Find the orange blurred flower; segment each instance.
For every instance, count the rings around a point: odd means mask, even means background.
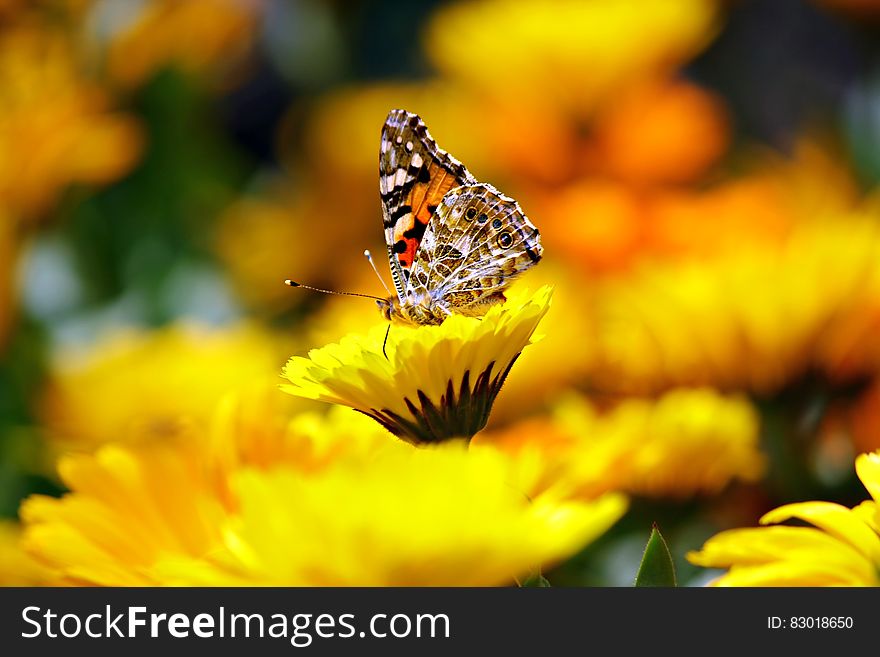
[[[14,216],[27,219],[37,217],[51,207],[65,187],[72,184],[102,184],[117,179],[132,167],[140,154],[142,143],[141,130],[132,118],[110,111],[107,95],[77,69],[77,54],[65,36],[45,28],[28,26],[10,29],[0,34],[0,79],[4,80],[0,95],[0,198]]]
[[[693,84],[680,81],[662,83],[655,82],[624,90],[604,103],[593,120],[595,150],[589,154],[593,169],[635,184],[670,183],[686,182],[696,179],[721,157],[728,147],[729,129],[725,109],[720,99]]]
[[[812,219],[823,219],[848,212],[858,204],[852,176],[815,143],[804,140],[789,161],[763,152],[753,155],[749,172],[706,187],[664,185],[646,189],[629,181],[600,177],[589,177],[560,188],[536,190],[529,200],[540,225],[550,255],[555,252],[590,275],[623,274],[644,262],[687,259],[711,260],[723,254],[748,248],[783,244],[796,226]]]
[[[230,82],[230,76],[250,51],[262,3],[257,0],[153,0],[141,4],[140,10],[122,30],[113,36],[108,48],[108,66],[111,77],[126,85],[133,86],[141,84],[163,67],[176,66],[189,73],[213,78],[222,84]]]

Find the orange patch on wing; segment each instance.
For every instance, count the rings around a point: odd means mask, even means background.
[[[424,230],[413,231],[417,223],[426,228],[434,213],[434,209],[439,205],[448,191],[457,186],[455,177],[448,174],[444,168],[435,162],[428,166],[429,178],[426,182],[418,182],[412,186],[410,192],[400,204],[409,205],[412,209],[406,220],[401,219],[394,227],[394,236],[395,242],[402,240],[406,243],[406,249],[397,256],[402,267],[406,269],[410,268],[414,261]]]
[[[398,254],[398,260],[403,268],[408,269],[412,266],[420,241],[411,237],[409,238],[402,238],[406,244],[406,250],[402,253]]]
[[[417,220],[426,225],[429,221],[433,213],[429,209],[428,205],[424,205],[419,208],[419,210],[415,216]],[[430,207],[435,207],[432,203]]]

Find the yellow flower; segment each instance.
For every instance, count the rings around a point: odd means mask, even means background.
[[[595,288],[592,318],[597,357],[591,368],[592,380],[601,388],[628,391],[654,391],[680,385],[712,385],[727,389],[745,389],[769,395],[813,368],[840,379],[869,374],[880,365],[880,350],[873,338],[880,323],[880,227],[873,218],[856,216],[808,222],[794,228],[782,244],[753,244],[719,255],[712,261],[673,263],[642,268],[630,275],[600,282]]]
[[[436,14],[427,29],[426,47],[435,66],[449,78],[463,80],[475,89],[500,97],[514,97],[527,103],[532,99],[538,99],[581,112],[603,94],[635,80],[666,74],[698,52],[714,34],[716,27],[717,2],[707,0],[650,0],[634,3],[623,0],[561,0],[551,3],[535,3],[522,0],[479,0],[443,6]]]
[[[485,426],[493,403],[515,360],[528,344],[539,322],[549,308],[551,288],[544,287],[532,296],[521,292],[505,303],[494,306],[480,319],[453,314],[439,326],[392,326],[387,347],[387,359],[383,354],[383,340],[386,327],[380,326],[365,335],[350,335],[335,343],[310,351],[308,358],[292,357],[284,370],[284,376],[291,382],[282,389],[299,396],[352,407],[374,418],[396,435],[412,443],[433,442],[455,437],[469,438]]]
[[[880,452],[857,456],[855,465],[857,474],[873,499],[866,501],[851,509],[834,503],[818,501],[789,504],[770,511],[759,520],[762,525],[775,524],[791,519],[803,521],[814,526],[781,526],[739,529],[724,531],[709,539],[699,551],[687,554],[689,561],[699,566],[729,569],[713,583],[719,586],[880,586],[880,460]]]
[[[420,450],[404,447],[388,451],[368,463],[329,468],[316,477],[304,478],[289,469],[268,473],[242,472],[235,482],[242,513],[225,538],[228,551],[199,569],[187,563],[171,564],[166,575],[183,583],[207,585],[368,585],[379,586],[486,585],[509,584],[535,565],[552,563],[571,554],[607,529],[623,512],[625,505],[622,496],[610,495],[591,503],[562,502],[544,498],[530,499],[509,486],[507,462],[494,453],[469,453],[458,443]]]
[[[75,584],[121,586],[145,586],[162,583],[153,571],[160,560],[204,555],[222,544],[221,528],[226,512],[220,496],[215,494],[205,469],[200,467],[191,450],[151,443],[135,450],[115,445],[104,446],[93,455],[78,455],[61,458],[58,470],[63,481],[73,492],[59,499],[38,495],[29,497],[20,508],[20,517],[26,525],[23,547],[50,567],[56,584]]]
[[[293,464],[299,472],[315,472],[341,460],[362,459],[399,443],[385,429],[369,418],[346,407],[332,405],[326,413],[306,412],[291,416],[288,409],[280,409],[279,397],[286,397],[274,386],[256,388],[227,395],[217,407],[203,458],[216,477],[220,488],[224,487],[230,473],[245,468],[268,469],[285,464]]]
[[[0,586],[38,586],[46,584],[50,581],[51,572],[31,556],[23,551],[20,543],[21,537],[21,529],[17,523],[6,520],[0,520]]]
[[[201,75],[229,73],[232,66],[240,62],[249,51],[257,22],[259,3],[230,0],[151,0],[113,37],[109,45],[108,65],[111,76],[126,85],[139,85],[164,66],[177,66],[188,72]]]
[[[54,582],[106,585],[504,585],[540,564],[550,564],[569,556],[608,528],[626,510],[623,496],[612,494],[591,502],[567,501],[547,494],[530,499],[511,486],[513,464],[502,454],[485,450],[471,455],[459,441],[421,450],[385,435],[374,446],[351,449],[363,428],[352,412],[348,432],[342,414],[328,425],[314,417],[305,418],[282,450],[253,451],[254,436],[239,421],[228,422],[219,442],[232,441],[231,451],[240,456],[215,469],[217,440],[201,451],[176,444],[107,445],[93,454],[62,457],[59,472],[71,492],[60,499],[32,496],[22,505],[21,516],[26,525],[24,547],[52,569]],[[217,422],[226,423],[231,415],[221,412]],[[255,462],[274,451],[271,462]]]
[[[135,442],[184,438],[209,425],[216,404],[230,392],[276,381],[283,361],[283,346],[270,334],[253,326],[243,325],[221,328],[179,324],[150,332],[131,331],[114,334],[84,350],[65,350],[54,359],[49,384],[41,402],[41,416],[55,441],[67,448],[89,450],[109,441]],[[278,392],[280,407],[286,396]]]
[[[76,68],[77,55],[66,37],[52,31],[31,26],[13,29],[0,34],[0,77],[4,82],[0,91],[0,196],[15,218],[22,219],[37,217],[51,207],[66,186],[77,183],[98,184],[109,182],[126,173],[137,160],[143,144],[139,126],[129,117],[110,111],[106,94]]]
[[[551,489],[567,496],[592,497],[606,491],[618,490],[638,495],[682,497],[716,492],[735,479],[753,481],[763,473],[764,459],[758,448],[759,423],[756,411],[744,398],[726,397],[708,389],[673,390],[656,400],[629,398],[603,411],[585,399],[570,394],[558,403],[551,418],[526,420],[507,429],[478,435],[471,445],[499,448],[520,463],[523,480],[522,486],[532,494]]]

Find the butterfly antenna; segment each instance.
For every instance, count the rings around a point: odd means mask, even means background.
[[[343,292],[324,289],[311,286],[296,282],[289,279],[287,279],[283,282],[290,287],[299,287],[313,291],[328,294],[350,296],[368,298],[381,301],[385,301],[383,298],[372,295],[350,292]]]
[[[364,256],[367,260],[379,279],[381,284],[388,294],[389,296],[393,296],[379,272],[375,265],[370,250],[364,250]]]

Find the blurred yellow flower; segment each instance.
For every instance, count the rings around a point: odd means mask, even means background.
[[[774,524],[794,519],[809,523],[814,527],[784,526],[727,530],[709,539],[700,550],[687,554],[688,560],[699,566],[729,569],[713,583],[718,586],[880,586],[880,452],[876,452],[858,456],[855,465],[857,474],[873,498],[851,509],[834,503],[818,501],[789,504],[770,511],[759,520],[762,525]]]
[[[107,445],[90,455],[74,455],[61,458],[60,475],[71,491],[60,499],[32,495],[19,512],[26,525],[24,547],[50,567],[55,583],[114,585],[504,585],[537,566],[563,559],[606,530],[625,511],[626,499],[614,493],[590,502],[568,501],[546,495],[530,499],[511,486],[512,464],[501,452],[470,453],[458,441],[420,451],[385,434],[373,448],[351,450],[362,428],[356,419],[346,431],[342,414],[328,424],[312,416],[298,421],[290,451],[269,463],[256,464],[266,451],[226,461],[228,468],[211,468],[216,455],[175,445]],[[253,440],[237,420],[219,440]],[[254,446],[242,445],[231,449],[241,455]],[[221,412],[218,423],[230,418]]]
[[[50,571],[30,555],[23,550],[21,544],[21,528],[16,522],[5,520],[0,520],[0,586],[41,586],[50,582],[52,575]]]
[[[764,459],[758,447],[759,421],[756,412],[749,402],[739,397],[725,397],[709,389],[673,390],[657,399],[628,398],[603,411],[587,400],[570,393],[557,404],[551,417],[525,420],[506,429],[477,435],[471,445],[497,448],[511,455],[518,463],[524,478],[523,486],[531,493],[553,489],[562,495],[591,498],[605,491],[617,490],[638,495],[680,497],[717,492],[733,480],[754,481],[763,473]]]
[[[189,73],[218,78],[221,83],[228,83],[236,65],[240,65],[250,50],[261,3],[237,0],[153,0],[141,4],[141,9],[112,39],[108,48],[108,67],[111,77],[126,85],[139,85],[163,67],[176,66]]]
[[[269,192],[264,195],[241,198],[227,208],[220,220],[216,246],[234,279],[239,295],[253,306],[269,311],[330,301],[303,291],[293,291],[282,282],[289,277],[315,286],[332,289],[363,289],[350,287],[368,275],[371,288],[380,287],[371,269],[362,256],[365,246],[381,238],[381,222],[367,219],[349,222],[363,226],[357,230],[329,231],[319,217],[334,215],[335,210],[329,209],[318,190],[306,189],[294,197],[288,194]],[[374,192],[364,196],[374,203],[374,215],[379,212],[379,200]],[[328,268],[328,258],[333,258],[334,265]],[[375,253],[384,254],[384,245]]]
[[[162,583],[155,573],[156,566],[161,560],[204,555],[222,544],[222,526],[226,510],[192,452],[176,447],[154,443],[134,449],[109,444],[92,455],[71,455],[61,459],[58,468],[63,481],[72,492],[59,499],[38,495],[29,497],[20,508],[20,517],[26,526],[23,547],[52,569],[54,584],[125,586],[144,586]]]
[[[329,468],[316,477],[304,478],[287,469],[270,473],[242,472],[235,483],[241,502],[241,514],[225,538],[228,551],[203,564],[169,563],[165,574],[174,582],[202,585],[276,585],[362,586],[505,585],[540,564],[550,564],[572,554],[606,530],[625,510],[625,500],[615,493],[589,503],[567,502],[541,497],[531,500],[509,485],[507,460],[486,452],[469,453],[458,443],[425,449],[399,448],[385,452],[364,467],[356,464]]]
[[[522,0],[476,0],[443,6],[436,13],[426,30],[426,49],[436,68],[451,79],[463,81],[472,88],[496,97],[523,99],[541,99],[550,104],[583,114],[604,94],[643,79],[666,76],[705,46],[716,30],[717,4],[714,0],[650,0],[634,3],[623,0],[560,0],[550,3],[535,3]]]
[[[655,391],[679,385],[713,385],[725,389],[745,389],[769,395],[813,368],[838,379],[849,378],[874,372],[880,362],[875,336],[880,322],[880,226],[872,217],[851,216],[805,223],[795,229],[781,245],[751,244],[704,262],[684,262],[644,267],[627,276],[602,281],[595,286],[592,317],[597,356],[591,367],[591,380],[604,390]]]
[[[186,438],[208,426],[217,403],[230,392],[276,382],[283,362],[284,343],[264,330],[245,324],[222,328],[179,324],[152,331],[126,331],[110,335],[88,348],[65,350],[54,358],[47,388],[41,401],[40,415],[51,436],[61,447],[87,451],[109,441],[135,442]],[[286,396],[277,391],[280,407]]]
[[[306,412],[291,414],[288,409],[280,409],[279,397],[288,398],[275,387],[256,388],[227,395],[218,406],[213,419],[204,458],[218,479],[221,489],[232,472],[245,468],[268,470],[285,464],[294,466],[298,471],[309,473],[317,471],[344,460],[357,459],[364,461],[371,455],[398,444],[397,440],[372,419],[343,406],[331,406],[326,413]]]
[[[327,285],[327,281],[317,279],[314,272],[324,270],[329,244],[312,248],[312,237],[329,236],[328,232],[303,230],[302,223],[308,223],[309,211],[299,209],[300,204],[265,196],[239,199],[225,210],[218,226],[216,247],[233,278],[240,296],[257,307],[282,308],[304,302],[302,296],[294,294],[282,282],[287,278],[294,277],[321,286]]]
[[[530,341],[538,324],[549,308],[551,288],[546,286],[531,296],[519,290],[505,303],[494,306],[480,319],[452,314],[439,326],[391,326],[386,358],[383,354],[384,325],[364,335],[352,334],[335,343],[310,351],[308,358],[292,357],[284,369],[284,376],[291,382],[282,388],[294,395],[352,407],[374,418],[394,434],[413,443],[432,442],[453,438],[469,438],[485,426],[494,401],[515,360]]]
[[[65,36],[47,29],[30,26],[0,32],[0,77],[4,82],[0,91],[0,196],[11,214],[17,219],[37,217],[51,207],[63,190],[70,184],[102,184],[116,179],[130,170],[139,157],[142,146],[142,136],[138,124],[130,117],[110,111],[107,95],[77,69],[78,56]]]

